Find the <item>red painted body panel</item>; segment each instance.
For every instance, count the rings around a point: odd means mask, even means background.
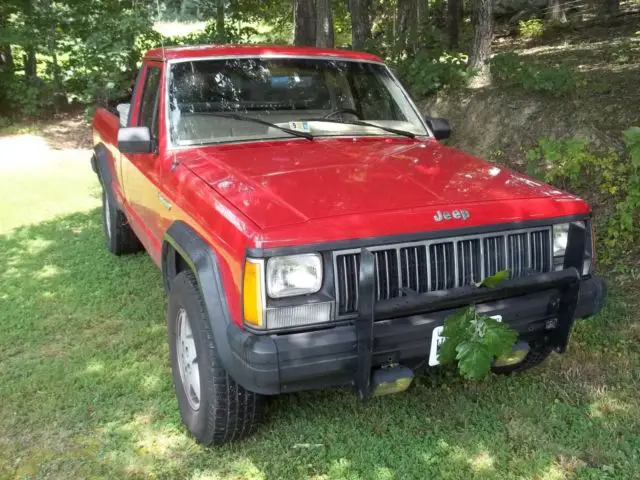
[[[489,164],[463,152],[443,146],[432,140],[377,138],[316,139],[312,142],[302,139],[277,142],[250,143],[200,148],[181,153],[181,161],[221,194],[263,230],[263,235],[257,240],[260,244],[315,243],[318,232],[324,241],[497,223],[588,212],[588,207],[579,199],[559,190],[495,164]],[[435,222],[432,215],[439,209],[464,208],[471,212],[471,219]],[[318,224],[323,228],[312,236],[287,234],[281,239],[275,238],[275,231],[287,227],[286,231],[299,224],[305,224],[301,231]],[[337,229],[330,231],[331,219],[335,219]]]
[[[154,261],[159,264],[164,234],[173,221],[182,220],[200,233],[221,261],[221,273],[232,319],[242,325],[242,277],[247,247],[264,248],[313,244],[332,241],[488,225],[589,213],[589,206],[578,198],[498,165],[487,163],[462,152],[440,145],[432,139],[407,139],[393,136],[275,140],[169,150],[167,146],[165,116],[160,114],[158,153],[130,156],[120,155],[116,144],[119,122],[115,115],[100,108],[93,119],[94,143],[106,145],[114,180],[112,187],[119,204]],[[146,58],[178,59],[211,56],[269,55],[334,56],[370,61],[381,61],[373,55],[337,50],[264,46],[206,46],[150,50]],[[435,222],[436,210],[468,209],[471,218]],[[132,124],[136,124],[141,88],[132,102]],[[160,112],[165,111],[165,81],[160,86]]]

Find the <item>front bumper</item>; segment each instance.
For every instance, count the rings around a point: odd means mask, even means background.
[[[604,303],[606,289],[603,281],[595,277],[581,279],[577,269],[572,267],[559,272],[536,275],[507,281],[495,289],[468,287],[401,298],[373,304],[373,272],[367,272],[367,262],[363,260],[361,268],[360,287],[361,306],[358,318],[348,324],[299,333],[263,335],[252,334],[233,324],[228,324],[227,335],[232,358],[223,359],[228,371],[242,371],[242,387],[264,395],[351,384],[362,399],[369,396],[372,369],[393,362],[412,367],[428,359],[433,330],[444,323],[446,318],[460,308],[475,304],[479,312],[488,315],[501,315],[503,320],[518,332],[521,340],[543,342],[562,352],[566,349],[574,319],[587,317],[599,313]]]

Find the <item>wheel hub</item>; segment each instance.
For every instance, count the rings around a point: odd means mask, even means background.
[[[178,365],[182,384],[185,394],[190,405],[193,410],[198,410],[200,405],[200,382],[198,362],[195,344],[188,316],[185,310],[181,308],[177,315],[177,321],[176,348]]]

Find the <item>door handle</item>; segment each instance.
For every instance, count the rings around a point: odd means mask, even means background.
[[[167,210],[171,210],[172,206],[171,202],[163,195],[161,194],[163,193],[158,192],[158,198],[160,202]]]

